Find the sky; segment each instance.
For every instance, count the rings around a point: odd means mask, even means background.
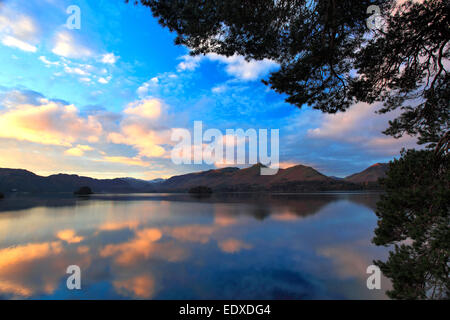
[[[360,171],[377,162],[387,162],[397,156],[402,147],[415,147],[415,139],[408,136],[396,140],[381,133],[396,114],[381,115],[374,113],[381,105],[354,104],[347,112],[330,115],[307,107],[299,108],[284,102],[285,96],[276,93],[260,82],[279,67],[274,61],[247,61],[241,56],[224,57],[214,54],[191,57],[188,48],[174,45],[175,35],[159,25],[149,9],[140,5],[127,4],[122,0],[77,1],[73,0],[0,0],[0,168],[22,168],[44,176],[59,173],[77,174],[99,178],[132,177],[143,179],[166,178],[175,175],[221,167],[222,164],[193,164],[175,165],[171,159],[171,151],[176,143],[171,140],[171,134],[176,127],[193,131],[194,121],[202,121],[205,129],[216,128],[225,134],[225,129],[279,129],[281,168],[299,164],[311,166],[325,174],[342,177]],[[66,23],[71,14],[66,11],[71,4],[80,7],[80,29],[68,29]]]

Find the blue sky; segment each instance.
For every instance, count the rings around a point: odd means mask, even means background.
[[[375,115],[376,105],[357,104],[344,113],[333,115],[326,115],[306,107],[299,109],[284,102],[284,97],[268,89],[260,80],[279,67],[270,60],[249,62],[238,56],[228,58],[215,55],[190,57],[188,48],[173,45],[174,35],[159,25],[148,8],[118,0],[81,1],[41,0],[0,1],[0,134],[0,167],[24,168],[43,175],[63,172],[105,178],[124,176],[148,179],[213,168],[213,165],[174,165],[168,155],[173,145],[170,140],[170,131],[174,128],[192,129],[194,120],[201,120],[206,128],[229,129],[280,129],[280,161],[284,167],[300,163],[312,166],[325,174],[343,176],[359,171],[377,162],[385,162],[397,155],[402,146],[414,147],[414,139],[407,137],[397,140],[385,136],[380,133],[394,115]],[[67,8],[76,4],[81,10],[81,30],[66,28]]]

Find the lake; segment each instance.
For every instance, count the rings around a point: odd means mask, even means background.
[[[390,286],[388,279],[382,278],[380,290],[369,290],[365,282],[369,276],[365,271],[374,259],[386,259],[388,249],[370,244],[377,219],[373,211],[379,195],[374,193],[319,193],[315,194],[216,194],[208,198],[199,198],[184,194],[94,195],[88,198],[76,198],[71,195],[13,195],[0,201],[0,299],[258,299],[386,299],[385,292]],[[66,268],[71,265],[78,265],[81,271],[81,290],[68,290]]]

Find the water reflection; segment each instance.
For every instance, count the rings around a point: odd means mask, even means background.
[[[382,281],[383,290],[368,290],[366,286],[366,268],[373,260],[386,257],[386,249],[371,246],[370,239],[377,220],[372,210],[378,196],[374,194],[341,194],[266,195],[242,194],[215,195],[200,199],[181,194],[125,195],[95,195],[86,201],[69,195],[23,196],[0,201],[0,298],[79,298],[204,299],[325,299],[384,298],[384,291],[389,288],[386,280]],[[66,289],[66,267],[72,264],[79,265],[82,271],[82,291],[70,291]]]

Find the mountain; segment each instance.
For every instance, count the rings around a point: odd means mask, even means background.
[[[384,177],[385,177],[387,171],[389,166],[387,163],[377,163],[358,173],[353,174],[345,178],[345,181],[353,183],[361,184],[365,184],[366,185],[372,183],[377,183],[378,179]]]
[[[323,174],[311,167],[299,165],[279,170],[277,174],[261,176],[260,171],[263,165],[257,164],[248,168],[242,169],[230,167],[186,174],[172,177],[166,180],[162,179],[157,179],[149,181],[132,178],[97,179],[75,175],[59,174],[43,177],[26,170],[18,169],[0,169],[0,191],[5,192],[15,191],[24,192],[73,192],[83,186],[89,186],[96,193],[122,193],[145,192],[186,192],[191,188],[198,186],[206,186],[217,192],[253,192],[257,191],[280,192],[302,192],[321,191],[354,190],[376,187],[378,178],[384,176],[387,169],[388,164],[376,164],[359,173],[349,176],[344,179],[337,179]]]
[[[132,181],[127,178],[105,179],[97,179],[75,175],[61,174],[52,175],[47,177],[39,176],[29,171],[20,169],[4,169],[0,168],[0,190],[5,191],[36,192],[73,192],[83,186],[89,186],[95,193],[108,192],[118,193],[123,192],[134,192],[153,191],[152,185],[148,182],[136,180]]]
[[[322,174],[313,168],[301,165],[294,166],[286,169],[280,169],[276,175],[267,175],[263,176],[260,174],[261,164],[256,164],[251,167],[242,169],[231,167],[221,169],[217,169],[177,176],[170,178],[156,186],[158,190],[167,192],[176,191],[184,191],[196,186],[206,186],[211,188],[215,191],[240,192],[263,191],[284,192],[320,191],[329,190],[351,190],[360,189],[360,186],[350,182],[336,180],[328,177]]]

